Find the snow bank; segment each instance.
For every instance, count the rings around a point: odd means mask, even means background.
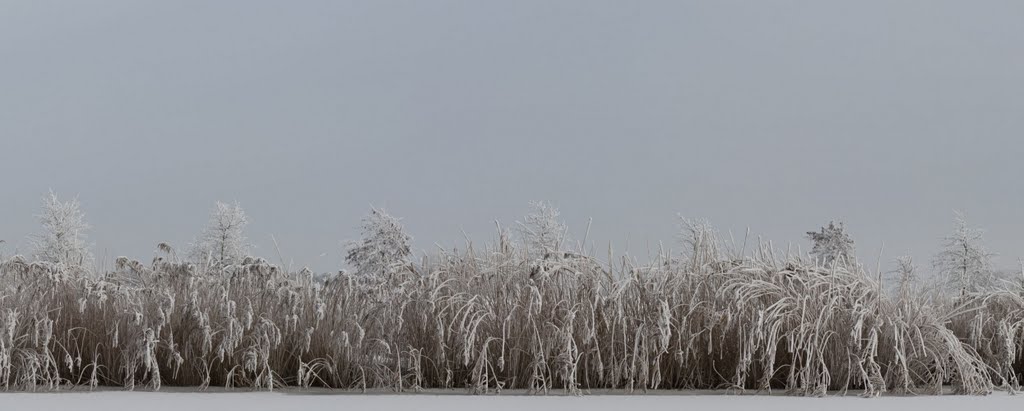
[[[598,411],[609,410],[653,411],[660,410],[700,410],[723,411],[731,410],[786,411],[811,410],[894,410],[961,411],[975,409],[999,410],[1020,409],[1024,406],[1024,397],[998,393],[988,396],[934,396],[863,398],[855,396],[831,396],[824,398],[754,395],[724,395],[670,392],[662,392],[644,395],[534,396],[521,395],[479,396],[462,395],[458,392],[395,395],[391,394],[355,394],[347,391],[315,391],[241,392],[137,392],[109,391],[91,392],[0,393],[0,410],[49,410],[72,409],[79,411],[143,410],[152,411],[300,410],[305,411],[346,409],[351,410],[523,411],[550,410],[566,411],[575,410]]]

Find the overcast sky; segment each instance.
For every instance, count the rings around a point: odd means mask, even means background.
[[[591,239],[602,252],[612,240],[616,250],[644,255],[660,241],[677,245],[677,214],[706,218],[741,238],[746,228],[779,244],[807,245],[802,234],[837,217],[848,224],[862,257],[873,267],[884,240],[883,264],[908,251],[925,267],[952,225],[953,209],[966,209],[973,225],[983,227],[1002,267],[1013,267],[1024,252],[1022,157],[1024,149],[1024,2],[1016,1],[402,1],[0,1],[0,236],[3,255],[25,249],[42,196],[51,188],[63,197],[79,197],[90,223],[97,257],[128,256],[148,260],[160,240],[184,248],[202,227],[215,200],[239,201],[251,217],[250,236],[260,254],[276,258],[272,234],[286,259],[324,271],[341,268],[340,242],[358,237],[358,222],[372,203],[402,217],[420,250],[463,243],[463,231],[477,242],[493,239],[495,218],[508,225],[521,218],[530,200],[549,200],[562,210],[576,239],[584,236],[587,218],[594,218]]]

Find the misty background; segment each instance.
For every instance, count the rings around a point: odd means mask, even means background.
[[[547,200],[561,209],[575,239],[581,239],[592,217],[591,241],[602,257],[610,240],[616,251],[645,256],[661,243],[678,250],[676,214],[707,219],[740,240],[747,228],[784,249],[788,242],[809,249],[803,234],[836,218],[845,222],[865,265],[873,267],[883,243],[882,264],[909,252],[925,268],[953,223],[953,209],[965,209],[971,225],[986,228],[989,247],[1000,254],[996,266],[1010,269],[1024,253],[1020,159],[1024,149],[1024,3],[1017,1],[512,1],[0,1],[0,229],[0,253],[28,252],[25,237],[39,230],[35,215],[50,188],[65,199],[77,196],[93,228],[89,234],[97,258],[108,262],[119,254],[147,260],[162,240],[183,250],[204,225],[215,200],[239,201],[250,217],[249,236],[258,254],[277,261],[272,234],[286,259],[325,272],[343,267],[342,241],[358,239],[358,225],[372,203],[402,217],[419,250],[463,245],[464,233],[478,243],[495,238],[495,219],[510,227],[527,212],[529,200]]]

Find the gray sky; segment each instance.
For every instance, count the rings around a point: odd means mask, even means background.
[[[801,235],[835,217],[847,221],[862,257],[873,265],[884,240],[886,262],[908,250],[925,266],[952,224],[953,209],[966,209],[974,225],[984,227],[1001,266],[1012,267],[1024,251],[1020,158],[1024,149],[1024,2],[1016,1],[422,1],[0,1],[0,233],[7,256],[37,229],[33,215],[50,187],[63,197],[78,196],[91,223],[97,256],[149,258],[160,240],[184,247],[202,227],[215,200],[239,201],[251,217],[250,235],[261,255],[276,256],[270,236],[276,236],[284,256],[322,271],[340,268],[339,242],[358,237],[357,225],[371,203],[402,217],[420,249],[460,244],[463,230],[478,242],[493,239],[495,218],[509,226],[527,211],[527,201],[542,198],[559,206],[578,239],[593,216],[592,240],[645,255],[648,242],[676,245],[676,213],[705,218],[741,237],[746,227],[778,243],[806,244]]]

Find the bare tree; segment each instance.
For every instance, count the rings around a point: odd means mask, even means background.
[[[210,267],[219,268],[238,263],[247,255],[251,247],[245,235],[245,229],[248,224],[248,219],[245,213],[238,203],[230,204],[217,201],[211,213],[209,221],[198,238],[192,245],[191,256],[196,262],[208,264]]]
[[[370,214],[364,217],[361,228],[362,232],[360,241],[349,243],[347,251],[346,260],[354,268],[362,280],[384,280],[410,263],[412,237],[406,233],[399,219],[386,213],[384,210],[371,207]]]
[[[933,264],[947,286],[955,290],[959,290],[959,295],[963,296],[968,293],[977,291],[981,287],[993,281],[992,260],[995,254],[987,250],[983,243],[983,230],[968,227],[965,214],[958,211],[955,215],[955,227],[953,232],[944,238],[943,248],[935,257]]]
[[[83,268],[92,262],[93,257],[86,241],[86,231],[91,228],[86,222],[84,214],[80,209],[80,205],[76,198],[63,203],[52,191],[43,199],[42,212],[37,216],[42,226],[42,232],[30,238],[33,251],[33,256],[36,260],[62,264],[68,267],[76,267]]]
[[[812,231],[807,233],[807,238],[811,240],[813,247],[810,253],[820,263],[830,267],[833,263],[838,262],[852,266],[856,262],[854,242],[846,232],[844,224],[833,220],[827,226],[821,227],[819,232]]]
[[[518,223],[520,235],[527,245],[529,254],[535,258],[541,258],[559,251],[567,237],[567,227],[560,219],[560,211],[545,201],[534,201],[530,203],[531,212],[524,217],[524,221]]]

